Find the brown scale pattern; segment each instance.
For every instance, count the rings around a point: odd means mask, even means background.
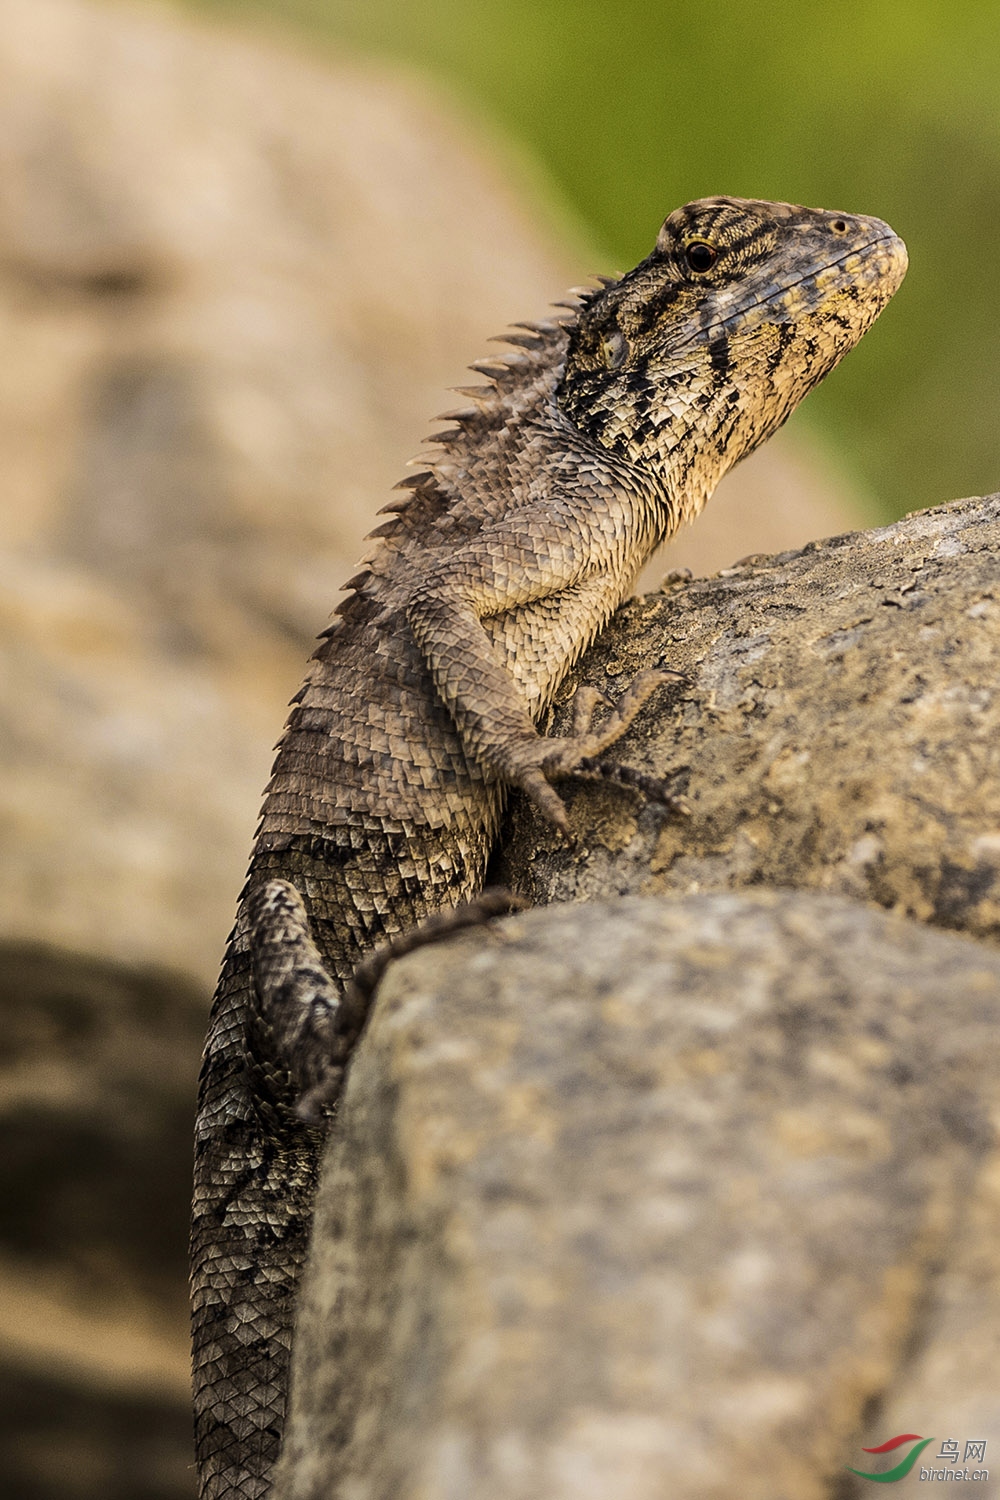
[[[267,1493],[283,1427],[296,1284],[304,1257],[322,1128],[304,1123],[293,1110],[297,1096],[324,1074],[324,1046],[335,1036],[345,988],[360,959],[378,944],[479,892],[507,785],[520,785],[557,824],[564,809],[550,782],[614,740],[660,679],[648,673],[596,735],[581,714],[575,738],[540,738],[534,724],[571,666],[617,607],[655,546],[699,510],[725,470],[765,439],[865,331],[903,278],[906,252],[881,221],[775,204],[712,198],[679,210],[665,222],[653,253],[632,273],[564,304],[566,316],[508,337],[513,355],[474,366],[488,382],[461,392],[472,404],[452,414],[420,471],[403,481],[331,627],[322,637],[281,742],[212,1015],[202,1074],[197,1133],[192,1259],[196,1442],[203,1500],[253,1500]],[[688,258],[691,241],[708,242],[716,258],[704,272]]]

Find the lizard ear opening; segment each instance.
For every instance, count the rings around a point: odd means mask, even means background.
[[[585,309],[570,337],[566,375],[571,382],[574,378],[585,374],[599,379],[608,373],[620,370],[632,353],[630,344],[620,325],[617,308],[611,300],[615,294],[605,292],[597,301],[593,308]]]
[[[606,365],[609,370],[617,370],[624,364],[630,352],[628,341],[618,327],[613,327],[602,334],[600,341],[600,348]]]

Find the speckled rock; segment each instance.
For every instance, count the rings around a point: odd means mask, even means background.
[[[276,1490],[279,1500],[623,1500],[826,1500],[859,1464],[861,1440],[879,1442],[897,1430],[935,1434],[943,1408],[905,1406],[894,1429],[867,1440],[864,1422],[913,1382],[912,1353],[949,1316],[940,1267],[995,1256],[982,1206],[997,1175],[996,1129],[1000,1099],[1000,954],[992,947],[838,898],[809,893],[747,892],[611,902],[532,913],[408,957],[389,972],[327,1152],[311,1263],[298,1325],[289,1444]],[[1000,1439],[991,1376],[977,1364],[979,1411],[956,1416],[970,1383],[953,1360],[949,1435]],[[1000,1339],[997,1279],[976,1306],[981,1348]]]
[[[690,817],[670,817],[611,787],[566,784],[580,847],[566,851],[533,813],[519,804],[493,876],[540,903],[627,892],[666,895],[767,885],[826,890],[869,900],[928,922],[990,938],[1000,937],[1000,574],[1000,496],[958,501],[877,530],[848,535],[773,558],[754,558],[719,575],[630,602],[584,661],[576,679],[596,683],[613,699],[636,670],[663,662],[685,674],[685,683],[662,692],[614,749],[615,760],[670,780],[689,805]]]

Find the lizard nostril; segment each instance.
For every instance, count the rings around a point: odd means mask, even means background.
[[[831,226],[834,232],[840,234],[846,233],[848,228],[848,224],[846,220],[842,218],[838,218],[832,222]]]

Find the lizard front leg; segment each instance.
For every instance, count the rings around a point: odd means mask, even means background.
[[[550,782],[569,774],[584,761],[599,755],[623,733],[654,689],[676,675],[654,669],[640,673],[598,730],[592,724],[594,710],[606,700],[592,688],[578,690],[572,735],[552,739],[538,733],[526,695],[507,663],[536,660],[541,674],[554,684],[607,620],[623,593],[619,572],[609,566],[615,533],[585,540],[575,525],[557,523],[550,512],[539,527],[536,513],[527,510],[493,526],[474,542],[462,548],[417,587],[407,609],[408,622],[432,673],[437,691],[451,712],[468,751],[504,783],[522,788],[543,814],[569,837],[565,806]],[[549,630],[555,641],[548,660],[539,633]],[[564,634],[571,636],[572,649],[559,648]],[[549,619],[533,605],[547,604]],[[568,615],[573,631],[560,630]],[[496,624],[491,634],[483,623],[488,619]],[[547,695],[541,691],[537,704],[544,705]]]

